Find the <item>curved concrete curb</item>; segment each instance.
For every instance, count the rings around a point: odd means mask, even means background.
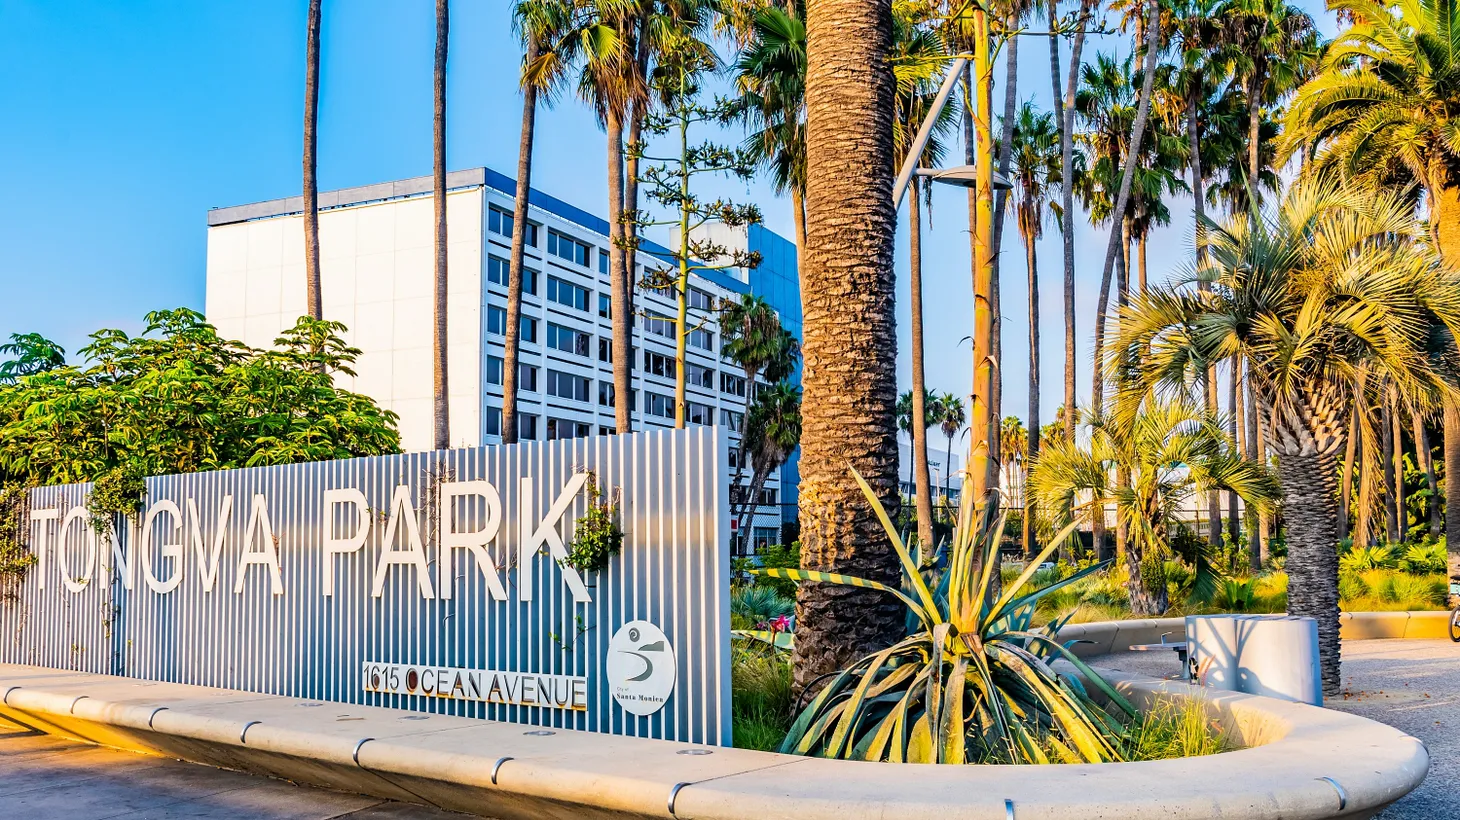
[[[1172,643],[1186,640],[1184,618],[1162,618],[1094,622],[1068,625],[1060,631],[1060,639],[1082,641],[1071,648],[1081,658],[1126,651],[1134,644],[1159,643],[1163,638]],[[1340,613],[1340,637],[1344,640],[1391,639],[1439,639],[1448,637],[1449,611],[1399,611],[1391,612]]]
[[[703,818],[707,820],[835,820],[932,815],[944,820],[1063,820],[1068,818],[1314,820],[1367,818],[1418,785],[1429,768],[1422,743],[1389,727],[1342,713],[1235,693],[1203,693],[1207,709],[1250,748],[1213,757],[1141,763],[1050,766],[901,766],[805,758],[727,748],[701,749],[675,743],[523,726],[460,718],[0,664],[0,714],[29,727],[77,739],[313,784],[500,818]],[[1137,702],[1193,696],[1185,685],[1112,674],[1111,679]]]

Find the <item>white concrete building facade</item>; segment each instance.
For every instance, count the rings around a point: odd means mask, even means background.
[[[368,395],[398,415],[403,449],[417,452],[431,447],[434,202],[430,177],[320,193],[321,286],[324,317],[345,324],[345,341],[361,350],[353,376],[338,377],[340,387]],[[614,425],[607,270],[609,244],[606,221],[535,190],[531,192],[524,284],[520,388],[521,437],[540,440],[612,433]],[[453,447],[500,443],[501,390],[507,278],[515,183],[490,169],[480,168],[448,174],[448,361],[450,432]],[[302,197],[210,210],[205,314],[222,336],[266,348],[305,311]],[[737,427],[745,407],[745,383],[739,367],[723,358],[713,305],[748,291],[765,297],[781,314],[783,323],[800,337],[800,308],[794,245],[755,225],[739,239],[766,259],[759,268],[695,277],[690,296],[692,312],[709,319],[692,337],[686,358],[690,423]],[[634,429],[673,426],[674,363],[673,300],[641,287],[635,293]],[[779,542],[781,518],[794,519],[795,461],[768,482],[752,527],[752,541]],[[663,259],[640,251],[634,281]]]

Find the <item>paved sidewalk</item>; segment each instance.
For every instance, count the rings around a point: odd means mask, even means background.
[[[1387,724],[1423,740],[1431,757],[1431,768],[1422,786],[1379,815],[1377,820],[1435,820],[1460,816],[1460,645],[1446,640],[1364,640],[1343,643],[1343,696],[1328,701],[1329,707]],[[1098,657],[1094,664],[1159,678],[1179,672],[1179,665],[1168,653],[1127,653]]]
[[[32,820],[162,820],[166,818],[249,818],[253,820],[322,820],[329,817],[356,820],[453,820],[467,816],[418,806],[300,786],[282,781],[163,758],[107,749],[37,733],[0,719],[0,817]]]

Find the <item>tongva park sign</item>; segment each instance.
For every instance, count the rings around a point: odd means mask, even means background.
[[[86,510],[87,484],[32,489],[29,543],[38,560],[11,600],[0,604],[0,661],[342,702],[381,705],[533,724],[712,744],[729,743],[727,446],[714,427],[149,478],[142,512],[99,535]],[[581,573],[567,564],[574,524],[591,500],[584,488],[590,480],[616,495],[625,546],[604,571]]]

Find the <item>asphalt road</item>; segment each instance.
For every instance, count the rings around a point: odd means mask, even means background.
[[[367,797],[298,786],[287,782],[167,759],[113,750],[55,738],[0,720],[0,818],[23,820],[155,820],[167,818],[247,818],[254,820],[322,820],[327,817],[355,820],[458,820],[462,815]]]
[[[1368,640],[1343,643],[1343,694],[1325,705],[1393,726],[1424,741],[1431,757],[1431,769],[1420,787],[1379,815],[1377,820],[1434,820],[1460,817],[1460,645],[1446,640]],[[1094,663],[1130,672],[1163,677],[1180,671],[1173,652],[1106,655]]]

